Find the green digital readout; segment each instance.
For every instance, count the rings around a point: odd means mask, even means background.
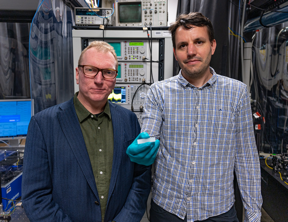
[[[143,65],[129,65],[129,68],[143,68],[145,66]]]
[[[129,46],[144,46],[144,42],[131,42],[130,41]]]

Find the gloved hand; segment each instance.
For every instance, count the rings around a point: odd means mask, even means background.
[[[137,140],[140,139],[145,139],[150,138],[149,134],[145,132],[141,132],[137,137],[128,147],[126,151],[126,152],[129,157],[131,161],[141,165],[149,166],[149,165],[153,164],[154,161],[157,155],[158,150],[159,148],[160,142],[161,141],[157,140],[154,142],[147,142],[140,144],[138,144]]]

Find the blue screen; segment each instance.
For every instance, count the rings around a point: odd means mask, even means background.
[[[114,103],[126,103],[126,87],[124,86],[119,87],[121,86],[116,86],[110,95],[109,94],[108,100],[109,100]]]
[[[28,127],[31,117],[32,113],[31,112],[31,101],[3,101],[1,102],[0,103],[0,137],[8,137],[23,136],[27,135]]]

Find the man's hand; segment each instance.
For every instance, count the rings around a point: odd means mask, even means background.
[[[137,137],[127,149],[126,152],[132,162],[143,165],[148,166],[152,164],[156,158],[160,143],[159,139],[154,142],[147,142],[140,144],[138,144],[137,140],[140,139],[145,139],[150,138],[149,134],[145,132],[141,132]]]

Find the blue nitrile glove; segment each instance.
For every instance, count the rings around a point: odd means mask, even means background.
[[[149,134],[145,132],[141,132],[137,137],[127,149],[126,152],[132,162],[143,165],[148,166],[152,164],[156,158],[160,143],[159,139],[154,142],[147,142],[140,144],[138,144],[137,140],[140,139],[145,139],[150,138]]]

